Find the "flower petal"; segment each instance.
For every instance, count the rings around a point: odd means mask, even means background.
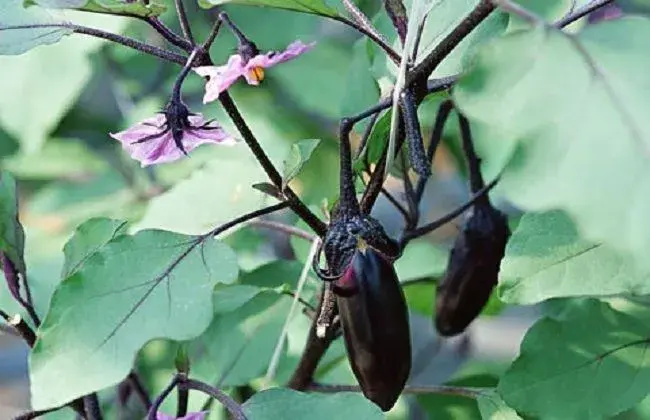
[[[139,161],[143,167],[150,165],[172,162],[185,156],[175,143],[171,131],[166,131],[165,116],[160,115],[148,119],[122,132],[110,135],[122,143],[123,148],[127,151],[132,158]],[[185,129],[181,140],[186,151],[189,152],[202,144],[209,143],[216,143],[224,145],[231,145],[236,143],[235,139],[225,132],[216,121],[208,123],[200,113],[189,117],[190,128]],[[138,143],[142,139],[156,134],[160,136]]]
[[[155,134],[160,132],[166,121],[164,114],[156,114],[155,116],[147,119],[125,130],[118,133],[112,133],[109,135],[124,144],[130,144],[144,137]]]
[[[315,43],[305,44],[300,40],[292,42],[283,52],[270,52],[265,54],[261,54],[254,57],[245,65],[247,72],[256,67],[268,68],[277,64],[288,61],[308,51],[315,46]]]
[[[205,103],[211,102],[217,99],[220,93],[226,90],[240,77],[246,73],[245,67],[242,63],[242,58],[237,54],[230,56],[227,64],[223,66],[204,66],[195,68],[194,71],[201,76],[209,78],[206,84],[206,92],[203,101]]]

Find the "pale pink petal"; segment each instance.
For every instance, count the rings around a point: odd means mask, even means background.
[[[245,66],[247,71],[257,67],[267,68],[283,62],[288,61],[308,51],[314,47],[315,43],[305,44],[301,41],[293,41],[283,52],[271,52],[253,57]]]
[[[119,133],[112,133],[109,135],[124,144],[129,144],[142,138],[156,133],[160,132],[166,121],[164,114],[156,114],[155,116],[147,119]]]
[[[192,127],[187,129],[183,138],[183,142],[184,146],[188,152],[202,144],[211,143],[217,143],[221,145],[232,145],[236,144],[236,140],[221,128],[219,124],[215,121],[210,122],[206,127],[211,129],[199,128],[207,123],[201,114],[190,116],[189,119]]]
[[[110,136],[121,142],[123,147],[132,158],[140,162],[143,167],[150,165],[172,162],[183,157],[183,152],[177,147],[170,130],[158,137],[139,143],[138,141],[153,134],[162,133],[164,129],[165,118],[162,114],[162,119],[158,116],[146,120],[124,131]],[[182,140],[183,146],[188,153],[200,145],[208,143],[216,143],[224,145],[234,144],[235,140],[222,129],[217,122],[213,121],[207,127],[217,129],[210,129],[200,128],[207,123],[202,115],[198,114],[188,117],[191,126],[184,131]],[[146,124],[155,124],[162,128],[157,128]]]
[[[242,58],[237,54],[230,56],[227,64],[223,66],[204,66],[195,68],[194,71],[201,76],[209,78],[206,84],[206,90],[203,101],[205,103],[211,102],[217,99],[220,93],[228,89],[237,79],[245,74],[246,70],[242,63]]]

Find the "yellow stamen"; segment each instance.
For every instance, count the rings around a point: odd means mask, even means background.
[[[264,69],[261,67],[254,67],[249,71],[249,75],[258,82],[261,82],[264,78]]]

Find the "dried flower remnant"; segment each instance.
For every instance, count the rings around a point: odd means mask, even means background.
[[[218,98],[219,94],[226,90],[241,77],[245,78],[248,84],[253,85],[258,85],[264,78],[264,69],[268,68],[293,59],[311,49],[316,43],[305,44],[300,41],[295,41],[288,46],[284,51],[280,52],[273,51],[263,54],[251,43],[244,48],[240,48],[237,54],[231,56],[226,65],[220,66],[207,66],[197,67],[193,70],[201,76],[209,78],[206,84],[206,92],[204,98],[204,103],[212,102]]]
[[[225,132],[216,121],[206,121],[201,114],[190,114],[186,106],[181,102],[175,105],[170,102],[163,112],[145,120],[124,131],[109,135],[119,141],[132,158],[139,161],[143,167],[150,165],[176,161],[201,144],[212,143],[224,145],[231,145],[236,143],[235,139]]]

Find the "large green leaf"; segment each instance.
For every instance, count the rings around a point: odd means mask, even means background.
[[[499,294],[502,300],[510,303],[531,304],[555,297],[612,295],[625,293],[641,295],[650,293],[650,272],[637,269],[634,262],[630,257],[620,253],[605,245],[584,240],[579,235],[573,222],[561,210],[544,213],[533,213],[524,215],[508,243],[505,256],[501,264]]]
[[[220,314],[215,317],[207,330],[191,343],[192,372],[194,376],[204,381],[222,386],[234,386],[247,384],[253,379],[263,376],[267,369],[291,303],[291,298],[272,291],[263,291],[259,288],[257,293],[247,302],[233,311]],[[249,291],[241,288],[239,294],[242,299]],[[238,289],[243,286],[232,286],[223,289],[223,292],[232,287]],[[218,297],[221,291],[217,291],[214,297]]]
[[[82,179],[90,174],[104,170],[108,164],[100,158],[81,142],[70,139],[63,140],[49,140],[38,153],[16,154],[3,161],[3,165],[17,177],[22,180],[48,180],[57,178],[76,179]]]
[[[418,56],[421,60],[432,51],[470,12],[479,2],[479,0],[459,0],[451,1],[442,1],[432,9],[426,21],[419,48]],[[503,33],[508,25],[508,16],[498,11],[493,13],[473,31],[459,43],[457,47],[446,57],[432,75],[434,77],[443,77],[457,74],[465,68],[469,59],[477,47],[490,39]]]
[[[64,279],[75,273],[83,264],[86,260],[105,245],[116,237],[125,233],[126,222],[122,221],[103,218],[94,218],[85,222],[77,228],[73,236],[66,244],[64,248],[65,260],[62,272],[62,278]]]
[[[23,26],[38,25],[57,24],[66,23],[66,21],[57,17],[50,12],[37,7],[28,8],[24,8],[23,4],[23,0],[5,0],[0,3],[0,55],[12,55],[21,54],[30,49],[40,45],[56,43],[65,35],[71,34],[73,30],[62,27],[54,27],[40,28],[36,27],[28,28]],[[11,29],[14,27],[23,27],[25,28]]]
[[[0,97],[13,99],[0,101],[0,124],[5,131],[18,140],[23,150],[29,152],[35,152],[41,147],[49,135],[76,100],[90,78],[92,71],[89,55],[102,45],[104,41],[86,36],[69,37],[54,45],[50,45],[30,51],[20,56],[0,57],[0,66],[3,76],[0,80]],[[79,12],[70,12],[75,18],[75,23],[101,27],[109,32],[119,32],[127,19],[86,13],[82,18]],[[40,32],[33,36],[38,36],[39,43],[30,42],[32,35],[25,35],[24,42],[16,44],[9,35],[9,45],[21,45],[20,53],[38,45],[42,39],[51,43],[56,41],[62,36],[59,32],[55,37],[48,32]],[[0,30],[0,54],[7,53],[3,46],[4,38],[16,30]],[[4,23],[5,14],[2,9],[5,5],[3,0],[0,4],[0,27],[8,26]],[[25,19],[17,23],[10,24],[30,24],[34,21]],[[36,6],[28,9],[40,10]],[[12,3],[18,0],[8,0]]]
[[[10,173],[5,171],[0,173],[0,251],[6,255],[12,262],[19,273],[25,273],[24,251],[25,237],[23,228],[18,218],[18,201],[16,181]]]
[[[560,319],[545,318],[535,324],[527,333],[521,346],[520,355],[501,379],[497,390],[507,405],[522,413],[541,418],[572,419],[580,418],[595,419],[609,416],[629,408],[643,399],[650,388],[650,361],[647,356],[650,337],[647,312],[643,322],[624,313],[615,311],[605,303],[592,300],[587,300],[568,309]]]
[[[59,285],[53,296],[48,313],[38,333],[39,338],[30,356],[30,371],[32,403],[36,410],[60,405],[80,396],[118,383],[129,371],[136,353],[146,342],[155,338],[167,338],[175,340],[189,340],[202,333],[213,317],[212,290],[217,283],[230,283],[237,277],[238,268],[235,254],[227,246],[211,238],[200,239],[161,231],[143,231],[134,236],[118,236],[87,259],[78,270]],[[61,372],[65,372],[66,380],[61,382]]]
[[[650,40],[650,20],[632,17],[589,26],[577,36],[569,36],[549,27],[518,32],[494,42],[482,49],[471,72],[454,89],[454,99],[468,117],[498,134],[489,143],[477,138],[478,153],[487,160],[509,161],[501,178],[500,191],[522,209],[538,211],[560,208],[569,213],[587,240],[603,243],[634,254],[638,263],[647,267],[650,262],[645,252],[650,246],[650,225],[646,222],[650,209],[650,166],[648,160],[650,141],[650,98],[645,93],[650,85],[650,73],[645,70],[648,60],[647,45]]]
[[[221,151],[219,157],[193,173],[190,177],[178,183],[168,191],[152,199],[143,218],[136,228],[158,228],[190,234],[199,234],[242,214],[262,207],[267,196],[252,188],[253,184],[266,180],[266,176],[246,148],[245,143]]]
[[[239,4],[251,6],[258,6],[289,10],[323,16],[334,17],[340,16],[337,11],[322,0],[198,0],[201,7],[208,8],[225,4]]]
[[[480,393],[476,400],[482,419],[485,420],[521,420],[521,417],[516,412],[516,411],[506,405],[496,392],[492,391]]]
[[[124,1],[122,0],[25,0],[25,4],[37,4],[44,7],[51,8],[65,8],[76,9],[98,13],[119,14],[134,16],[146,17],[157,16],[166,11],[166,7],[163,1],[159,0],[150,1],[146,0]]]
[[[329,395],[323,394],[307,394],[288,389],[277,388],[264,391],[256,394],[243,405],[244,412],[250,420],[305,419],[315,420],[336,418],[343,420],[377,420],[385,419],[380,409],[359,393],[341,393]]]

